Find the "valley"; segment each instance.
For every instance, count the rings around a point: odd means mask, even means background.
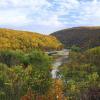
[[[50,35],[43,35],[39,33],[23,31],[7,29],[0,29],[0,100],[99,100],[100,98],[100,37],[99,28],[80,27],[78,28],[73,28],[59,31],[54,33]]]

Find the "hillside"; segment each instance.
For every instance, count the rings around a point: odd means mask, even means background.
[[[100,27],[99,26],[97,27],[78,27],[70,28],[58,31],[51,34],[52,35],[54,36],[62,42],[65,46],[65,47],[69,47],[73,45],[80,46],[78,47],[85,48],[99,46],[100,44]]]
[[[37,33],[34,32],[20,31],[8,29],[0,29],[0,50],[3,49],[14,49],[12,50],[18,49],[25,50],[23,51],[29,50],[33,48],[38,48],[44,50],[52,50],[61,48],[62,45],[61,44],[54,36],[50,36],[44,35]]]

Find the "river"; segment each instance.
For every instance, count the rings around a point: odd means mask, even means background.
[[[57,55],[60,55],[60,57],[55,60],[52,65],[53,67],[51,72],[52,76],[53,79],[58,78],[60,78],[59,74],[58,76],[59,70],[59,66],[60,66],[65,63],[66,63],[68,59],[69,51],[68,49],[63,49],[65,50],[57,51]]]

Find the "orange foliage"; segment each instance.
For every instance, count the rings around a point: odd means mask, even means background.
[[[25,96],[21,97],[21,100],[68,100],[64,97],[63,92],[63,85],[61,80],[56,80],[55,78],[53,86],[51,88],[46,94],[42,95],[36,94],[31,91],[31,90],[27,92],[27,94]],[[32,99],[33,98],[35,99]]]

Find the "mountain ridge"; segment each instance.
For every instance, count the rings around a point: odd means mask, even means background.
[[[100,46],[100,26],[83,26],[79,27],[74,27],[61,30],[55,32],[50,34],[51,35],[56,37],[61,43],[65,45],[65,47],[70,47],[74,45],[78,46],[82,48],[86,48],[90,47],[91,48],[96,46]]]

